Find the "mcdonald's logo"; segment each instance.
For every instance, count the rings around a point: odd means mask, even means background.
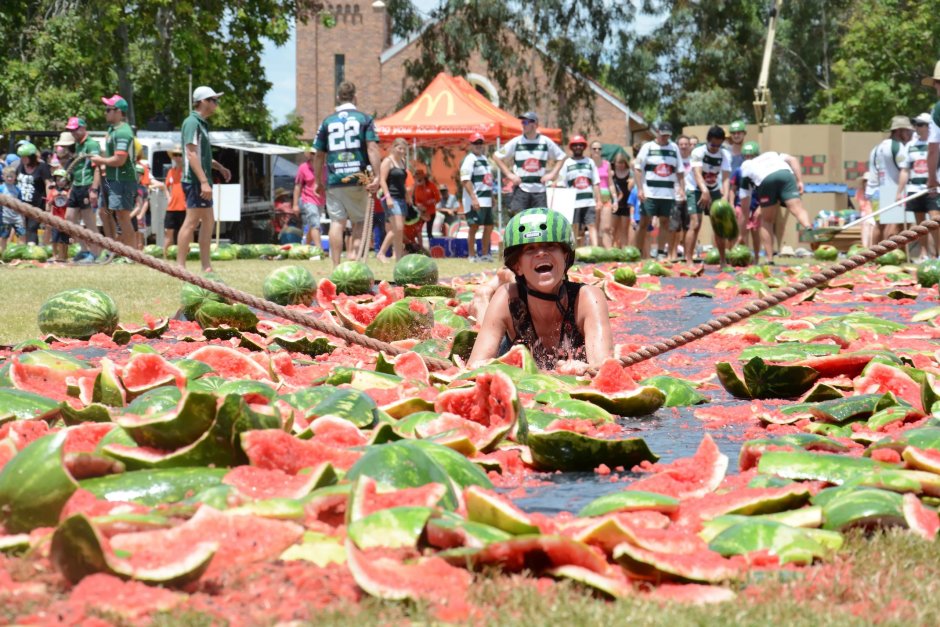
[[[453,94],[448,91],[441,91],[434,97],[426,93],[422,94],[414,103],[404,119],[406,121],[410,121],[411,119],[421,107],[422,103],[426,105],[424,117],[430,117],[434,114],[442,98],[446,97],[447,103],[446,116],[454,116],[454,103]]]

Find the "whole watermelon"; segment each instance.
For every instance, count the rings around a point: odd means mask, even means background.
[[[300,244],[291,245],[291,246],[288,252],[288,259],[295,260],[306,260],[311,258],[311,246]]]
[[[931,287],[940,283],[940,259],[930,259],[920,264],[917,268],[917,280],[919,284],[924,287]]]
[[[823,244],[814,251],[814,259],[821,261],[836,261],[838,257],[839,251],[834,246]]]
[[[86,340],[97,333],[112,334],[118,323],[118,313],[116,305],[110,297],[100,290],[84,288],[75,288],[60,292],[47,299],[40,308],[38,316],[38,325],[42,334],[50,334],[60,337],[66,337]]]
[[[263,294],[266,299],[281,305],[309,305],[315,297],[317,286],[315,280],[308,270],[302,267],[294,265],[280,267],[271,272],[265,280],[263,286]]]
[[[575,260],[578,261],[590,263],[595,261],[593,247],[587,246],[576,247],[575,252]]]
[[[737,267],[743,267],[749,265],[752,261],[753,255],[751,249],[747,246],[743,244],[738,244],[731,248],[727,255],[728,260],[731,265]]]
[[[156,244],[149,244],[143,248],[143,253],[150,256],[155,257],[162,258],[164,253],[163,248]]]
[[[906,262],[907,258],[905,251],[902,249],[896,249],[874,259],[874,263],[881,266],[892,265],[900,265]]]
[[[710,218],[713,230],[716,236],[726,239],[733,239],[737,238],[739,233],[737,220],[735,214],[734,209],[727,200],[721,199],[713,202],[710,208]]]
[[[237,259],[256,259],[258,256],[257,252],[254,246],[250,244],[245,245],[241,245],[237,250]]]
[[[630,266],[622,266],[615,269],[613,275],[614,281],[617,283],[629,286],[634,286],[636,282],[636,273]]]
[[[396,263],[393,274],[393,279],[396,284],[401,285],[428,285],[437,283],[439,276],[437,265],[431,258],[424,255],[416,254],[410,254],[404,256]]]
[[[50,255],[48,251],[42,246],[29,243],[23,251],[21,259],[42,262],[47,261]]]
[[[720,254],[717,248],[710,248],[706,253],[704,259],[704,263],[708,265],[718,265],[720,262]]]
[[[337,293],[352,295],[356,295],[370,293],[372,289],[374,281],[374,276],[371,270],[365,263],[358,261],[346,261],[335,267],[329,278],[332,283],[336,286]]]
[[[3,261],[21,260],[26,249],[26,244],[9,244],[5,249],[3,253]]]
[[[256,244],[254,247],[258,257],[265,258],[274,258],[280,254],[280,248],[272,244]]]
[[[201,306],[207,302],[227,302],[223,297],[213,292],[189,283],[185,283],[181,289],[181,301],[182,311],[188,320],[195,320],[196,313]],[[219,278],[213,274],[208,274],[205,278],[221,282]]]
[[[851,257],[864,251],[868,249],[860,244],[854,244],[848,249],[847,256]]]
[[[178,250],[178,246],[174,244],[167,247],[167,251],[166,252],[167,258],[171,260],[175,260],[177,256]]]
[[[635,246],[625,246],[623,250],[625,261],[630,262],[635,262],[640,260],[641,256],[641,251]]]
[[[210,259],[213,261],[231,261],[237,259],[237,252],[230,246],[222,246],[211,250]]]

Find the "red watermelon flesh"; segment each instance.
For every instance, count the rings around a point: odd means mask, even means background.
[[[285,432],[277,429],[247,431],[241,435],[242,446],[251,464],[260,468],[275,469],[294,475],[304,468],[314,468],[327,461],[337,468],[347,470],[358,460],[362,453],[333,446],[312,440],[300,440]]]
[[[506,375],[498,372],[486,372],[477,376],[474,386],[447,390],[439,394],[435,400],[435,412],[450,412],[487,427],[512,427],[517,417],[517,398],[514,385]]]
[[[353,514],[353,519],[360,519],[378,511],[395,507],[436,507],[447,492],[447,487],[438,483],[429,483],[422,486],[390,490],[379,490],[377,483],[370,477],[364,475],[359,477],[354,497],[355,503],[355,510]]]
[[[898,368],[877,362],[869,364],[862,376],[854,380],[855,391],[859,394],[877,393],[881,394],[891,392],[898,398],[906,401],[920,411],[924,411],[921,395],[920,385],[904,372]]]
[[[299,499],[310,493],[317,478],[315,473],[296,475],[291,475],[275,469],[266,469],[250,466],[240,466],[230,470],[222,479],[222,483],[233,487],[244,498],[251,500],[260,500],[276,498]]]
[[[97,369],[76,370],[57,370],[41,364],[24,364],[15,356],[11,362],[9,374],[13,387],[20,390],[34,393],[58,401],[70,400],[67,390],[67,380],[83,376],[95,377],[98,371]]]
[[[721,494],[709,494],[703,497],[683,500],[674,518],[677,524],[697,530],[703,522],[725,514],[741,514],[746,515],[771,513],[799,507],[809,499],[810,491],[808,486],[798,482],[787,486],[771,488],[741,488]]]
[[[819,372],[821,378],[828,378],[840,376],[846,376],[850,378],[854,378],[861,374],[872,358],[873,354],[855,353],[846,353],[813,357],[797,362],[794,365],[811,367]]]
[[[228,570],[237,565],[275,558],[287,548],[299,540],[304,532],[303,527],[291,522],[274,520],[248,515],[228,515],[203,505],[192,518],[178,526],[170,529],[117,535],[109,539],[112,549],[129,553],[129,560],[136,566],[154,566],[166,563],[178,551],[190,548],[205,542],[216,542],[220,548],[216,553],[204,577],[211,578],[225,575]]]
[[[162,355],[155,353],[136,353],[123,368],[121,380],[128,392],[135,393],[144,391],[159,386],[171,383],[182,389],[186,384],[187,380],[183,372],[165,359]]]
[[[522,536],[499,542],[491,543],[470,558],[476,567],[498,566],[506,572],[519,573],[527,570],[536,573],[567,565],[578,566],[599,574],[606,574],[610,567],[605,557],[600,551],[581,542],[563,536],[540,535],[536,536]]]
[[[331,494],[317,496],[313,498],[306,504],[304,525],[309,529],[321,530],[325,533],[330,534],[337,528],[345,524],[347,507],[349,499],[347,493],[329,493]]]
[[[150,512],[150,508],[139,503],[119,501],[110,501],[98,498],[93,494],[83,489],[78,489],[73,493],[64,506],[59,519],[64,520],[73,515],[82,513],[90,517],[95,517],[111,515],[132,513],[143,514]]]
[[[13,443],[17,450],[21,450],[34,441],[49,433],[50,429],[47,423],[41,420],[18,420],[5,423],[0,428],[0,440],[7,437]]]
[[[229,379],[244,379],[271,380],[271,376],[267,369],[263,367],[249,356],[232,348],[213,345],[209,345],[200,348],[190,354],[188,358],[202,362],[213,368],[219,376]]]
[[[903,497],[903,508],[904,516],[910,530],[926,540],[933,541],[940,529],[940,517],[936,511],[928,508],[923,505],[918,496],[912,493],[906,493]]]
[[[310,423],[310,427],[314,435],[315,440],[319,443],[337,447],[345,447],[364,446],[368,444],[368,439],[359,428],[348,421],[338,417],[326,415],[317,418]]]
[[[617,392],[632,390],[639,387],[630,375],[626,373],[623,367],[617,359],[606,359],[592,381],[590,386],[606,394],[613,394]]]
[[[430,385],[430,377],[428,368],[424,360],[419,354],[412,351],[409,351],[396,357],[394,365],[394,370],[397,375],[407,380],[415,380],[427,385]]]
[[[603,285],[603,290],[608,299],[614,302],[615,306],[620,307],[626,307],[638,305],[646,300],[650,294],[649,290],[640,288],[626,286],[614,281],[605,281]]]
[[[68,428],[66,437],[63,448],[64,453],[93,453],[101,439],[116,426],[112,423],[101,423],[87,422]]]
[[[80,624],[89,626],[97,624],[109,624],[102,619],[92,618],[94,609],[97,613],[104,613],[129,624],[147,624],[151,615],[160,612],[168,612],[186,601],[187,597],[183,594],[137,581],[124,581],[114,576],[101,573],[85,576],[69,594],[67,607],[63,601],[45,609],[45,616],[56,616],[60,621],[69,612],[81,607],[86,618],[77,620],[73,623],[67,618],[68,624]],[[66,607],[58,610],[60,604]]]
[[[664,583],[651,589],[643,595],[647,598],[658,601],[685,603],[695,605],[701,605],[725,602],[735,599],[736,595],[734,591],[725,587],[702,584],[680,584]]]
[[[464,455],[472,455],[481,450],[489,448],[493,443],[494,437],[490,435],[491,430],[479,424],[456,415],[445,412],[440,414],[438,418],[424,423],[418,426],[416,431],[419,436],[426,439],[441,436],[438,442],[444,444],[460,439],[466,438],[472,445],[472,450],[461,450]],[[465,445],[465,449],[470,449],[471,447]],[[501,437],[496,437],[497,443]]]
[[[646,462],[638,468],[642,470],[651,470],[656,473],[651,476],[642,478],[632,483],[627,489],[654,492],[682,499],[688,498],[701,497],[714,491],[720,484],[725,475],[728,464],[728,457],[722,454],[710,435],[706,434],[693,458],[680,458],[670,464],[650,464]]]
[[[329,307],[337,297],[336,286],[327,278],[323,278],[318,282],[318,286],[316,294],[316,301],[321,308]]]
[[[383,296],[387,298],[389,302],[395,302],[404,298],[404,287],[391,286],[387,281],[383,280],[378,284],[377,291],[378,296]]]
[[[356,328],[360,327],[364,330],[375,319],[379,312],[389,304],[388,299],[384,297],[380,297],[370,302],[361,303],[348,298],[341,301],[337,301],[333,303],[334,309],[340,314],[355,323]]]

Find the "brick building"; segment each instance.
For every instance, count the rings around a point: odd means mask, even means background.
[[[390,38],[389,18],[384,8],[373,8],[371,0],[326,4],[336,19],[336,25],[328,30],[316,20],[298,25],[296,41],[296,113],[304,119],[304,137],[313,137],[320,121],[334,108],[336,88],[344,79],[357,85],[359,107],[381,118],[395,111],[406,83],[405,62],[417,56],[416,36],[393,44]],[[595,116],[600,133],[588,132],[587,119],[579,120],[569,129],[562,129],[565,136],[585,132],[589,138],[629,146],[634,140],[649,136],[646,122],[612,94],[593,81],[587,82],[595,94]],[[487,78],[487,63],[479,56],[470,62],[471,71],[465,78],[492,101],[499,106],[499,96],[493,83]],[[557,126],[555,113],[547,97],[543,96],[530,107],[539,113],[541,124],[547,127]],[[531,78],[535,86],[539,83],[541,67],[537,67]]]

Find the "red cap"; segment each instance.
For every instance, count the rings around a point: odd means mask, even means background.
[[[579,135],[574,135],[569,141],[569,147],[578,144],[587,145],[587,140],[583,136]]]
[[[481,142],[486,142],[482,134],[478,132],[475,132],[470,134],[468,142],[472,143]]]

